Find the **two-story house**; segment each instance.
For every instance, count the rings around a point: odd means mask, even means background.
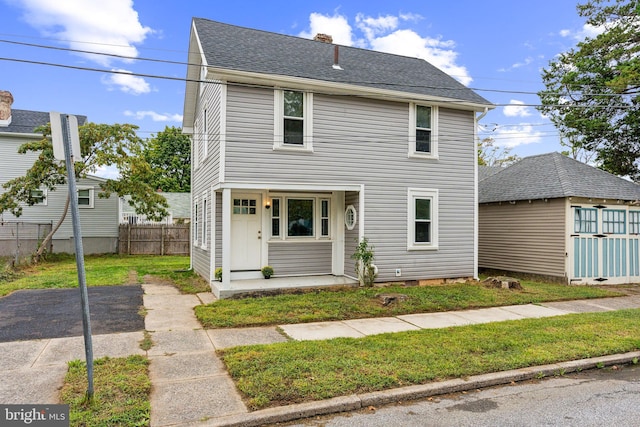
[[[360,239],[366,237],[374,248],[379,282],[470,277],[477,276],[477,177],[476,124],[492,104],[424,60],[333,44],[328,36],[310,40],[195,18],[191,27],[183,131],[192,136],[192,182],[193,268],[210,282],[217,297],[257,289],[274,282],[259,281],[261,266],[272,265],[277,286],[302,286],[306,283],[332,284],[356,281],[353,254]],[[222,282],[214,281],[214,269],[222,268]],[[305,281],[305,276],[323,278],[327,281]]]
[[[8,91],[0,91],[0,168],[0,195],[5,191],[1,186],[13,178],[22,177],[38,158],[39,152],[18,153],[18,148],[26,142],[41,140],[42,134],[35,133],[35,128],[49,123],[49,112],[12,109],[13,97]],[[78,200],[83,233],[83,247],[86,254],[101,253],[113,253],[117,252],[118,232],[118,197],[99,198],[100,184],[105,180],[91,175],[77,181]],[[32,206],[25,205],[21,216],[16,218],[9,212],[0,212],[0,227],[4,227],[0,235],[0,255],[12,255],[16,249],[15,227],[17,222],[24,223],[49,223],[55,225],[61,216],[67,199],[68,189],[67,185],[59,185],[53,192],[44,188],[32,191],[32,195],[35,202]],[[74,253],[75,247],[71,215],[70,212],[54,236],[52,246],[53,253]],[[20,243],[22,256],[34,250],[38,242],[45,236],[39,235],[30,236],[29,241],[24,241],[27,237],[24,231]],[[79,124],[86,122],[86,116],[78,116]]]

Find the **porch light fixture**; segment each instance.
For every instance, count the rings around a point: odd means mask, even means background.
[[[269,210],[271,207],[271,201],[269,200],[266,201],[265,209]]]

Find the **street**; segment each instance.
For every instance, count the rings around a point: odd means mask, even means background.
[[[557,426],[636,426],[639,422],[640,364],[614,368],[596,369],[563,376],[456,394],[376,408],[364,409],[360,411],[310,419],[286,425],[291,426],[355,427],[398,426],[408,427],[443,426]]]

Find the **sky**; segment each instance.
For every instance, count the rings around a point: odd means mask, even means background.
[[[182,126],[187,54],[191,19],[197,17],[283,34],[311,38],[317,33],[331,34],[335,43],[425,59],[446,72],[497,106],[480,121],[480,137],[493,137],[496,145],[511,148],[511,153],[522,157],[562,150],[556,128],[534,108],[541,103],[536,93],[544,88],[540,73],[557,55],[574,47],[577,42],[598,33],[576,13],[576,0],[547,0],[525,1],[503,0],[414,1],[402,0],[308,1],[240,1],[222,2],[206,0],[165,1],[161,0],[0,0],[0,90],[9,90],[14,96],[13,109],[52,111],[87,116],[89,121],[100,123],[131,123],[139,126],[138,135],[147,139],[168,126]],[[108,177],[114,172],[107,169],[98,174]]]

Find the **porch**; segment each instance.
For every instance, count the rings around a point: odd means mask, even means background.
[[[339,286],[358,286],[358,281],[345,276],[323,275],[315,276],[279,277],[273,277],[270,279],[255,279],[231,280],[231,284],[230,288],[222,288],[222,282],[215,281],[211,282],[212,292],[219,298],[227,298],[233,295],[252,292],[273,291],[280,289],[288,290],[293,289],[316,288]]]

